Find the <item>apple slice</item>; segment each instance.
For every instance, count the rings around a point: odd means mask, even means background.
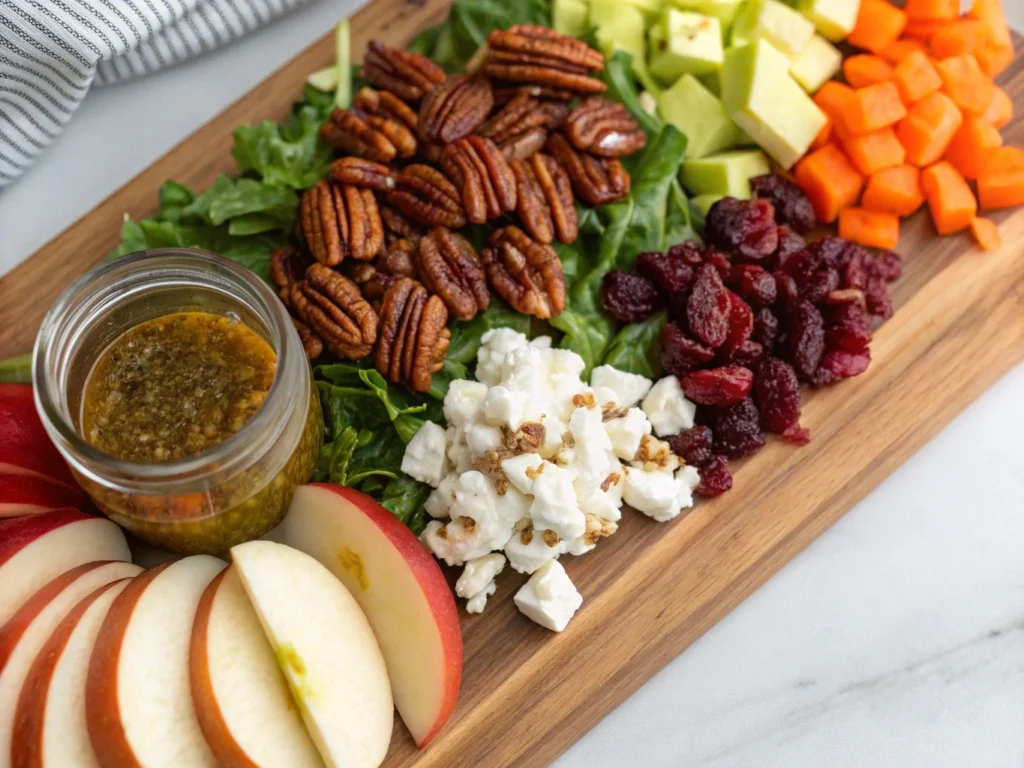
[[[340,579],[360,604],[376,634],[388,668],[396,707],[420,748],[428,745],[454,710],[461,679],[463,648],[456,604],[441,569],[412,532],[390,512],[363,493],[339,485],[309,484],[296,489],[288,515],[270,537],[313,556]]]
[[[191,768],[216,768],[218,764],[202,734],[191,698],[189,674],[190,637],[198,605],[205,589],[226,564],[210,556],[193,556],[151,569],[132,581],[116,598],[101,627],[89,664],[86,687],[86,718],[91,741],[101,765],[140,768],[176,765]]]
[[[0,766],[7,764],[10,758],[15,709],[26,677],[40,650],[60,623],[82,599],[98,588],[115,581],[136,575],[141,569],[129,563],[110,561],[86,563],[56,577],[36,592],[0,630]]]
[[[192,697],[203,733],[216,758],[225,766],[287,766],[291,768],[322,768],[323,763],[307,732],[271,646],[241,582],[235,567],[231,566],[220,573],[208,586],[199,604],[191,640],[190,669]]]
[[[62,573],[89,561],[131,560],[128,545],[120,528],[108,520],[87,515],[77,510],[66,509],[45,513],[34,517],[0,520],[0,627],[41,587]]]
[[[61,622],[39,652],[24,682],[14,717],[14,735],[11,754],[12,768],[100,768],[90,741],[86,724],[85,691],[88,663],[101,625],[115,598],[128,583],[127,578],[103,586],[82,599]]]
[[[0,434],[3,438],[0,442],[0,473],[24,473],[52,479],[73,488],[78,487],[65,461],[48,436],[35,408],[33,390],[30,385],[12,384],[0,384]]]
[[[315,745],[328,768],[375,768],[383,761],[389,745],[394,719],[393,701],[385,663],[368,621],[346,588],[320,563],[300,551],[271,541],[255,541],[232,547],[231,554],[246,591],[273,646],[280,665]]]
[[[22,474],[0,474],[0,518],[39,514],[57,509],[81,506],[86,498],[80,488],[57,483],[45,478],[34,475]]]

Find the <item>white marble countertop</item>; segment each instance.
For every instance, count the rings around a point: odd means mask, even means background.
[[[815,543],[599,725],[556,763],[561,768],[645,767],[768,768],[1020,768],[1024,761],[1024,372],[1022,365],[1002,380]],[[8,270],[316,38],[358,4],[352,0],[321,0],[232,47],[149,79],[93,92],[58,142],[22,180],[0,194],[0,275]],[[1005,2],[1017,28],[1024,27],[1024,3]]]

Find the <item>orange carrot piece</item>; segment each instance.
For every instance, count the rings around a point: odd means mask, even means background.
[[[809,150],[813,151],[831,142],[833,134],[833,124],[831,118],[826,115],[826,122],[810,145]]]
[[[813,95],[813,102],[834,122],[852,98],[855,90],[844,84],[830,79]]]
[[[951,23],[951,20],[919,19],[909,19],[903,32],[904,36],[924,42],[929,42],[933,36]]]
[[[892,65],[884,59],[878,56],[867,54],[849,56],[842,63],[843,74],[848,84],[855,89],[878,83],[892,80],[894,72]]]
[[[907,23],[907,17],[905,13],[884,0],[862,0],[854,28],[846,39],[851,45],[877,53],[896,41],[901,35]]]
[[[900,97],[899,91],[893,82],[883,82],[856,89],[853,96],[839,113],[837,123],[850,134],[861,135],[873,132],[897,123],[907,115],[907,111]]]
[[[921,183],[936,229],[940,235],[947,235],[969,227],[977,212],[978,205],[971,188],[957,170],[949,162],[942,161],[929,167],[922,172]]]
[[[894,70],[894,81],[900,93],[901,97],[908,105],[919,101],[926,96],[939,90],[942,86],[941,78],[927,55],[920,51],[913,51],[897,64]]]
[[[895,65],[899,63],[910,54],[916,51],[924,54],[928,54],[929,50],[928,46],[923,42],[909,38],[898,40],[888,46],[879,53],[880,56]]]
[[[944,156],[966,179],[975,179],[992,152],[1002,145],[1002,137],[997,128],[982,119],[972,115],[965,115],[963,122],[950,144]]]
[[[989,44],[982,44],[976,50],[975,55],[983,72],[990,77],[995,77],[1009,66],[1013,62],[1014,54],[1012,46],[996,46]]]
[[[1006,91],[995,85],[991,102],[982,117],[996,128],[1000,128],[1009,123],[1013,116],[1013,104]]]
[[[954,19],[959,15],[959,0],[907,0],[903,7],[908,19]]]
[[[936,67],[943,82],[943,89],[962,110],[976,114],[983,114],[991,102],[994,86],[992,80],[982,72],[975,57],[971,53],[943,59],[937,63]]]
[[[812,202],[818,220],[824,223],[834,222],[842,210],[855,204],[859,197],[863,182],[862,178],[839,148],[833,144],[829,144],[809,154],[797,164],[794,175],[797,183]]]
[[[906,158],[908,162],[919,167],[925,167],[939,160],[945,152],[962,122],[962,114],[950,98],[941,92],[936,92],[913,104],[910,108],[907,116],[896,128],[897,137],[906,150]]]
[[[932,54],[937,58],[941,59],[964,54],[974,54],[985,42],[985,31],[981,22],[973,19],[960,19],[952,23],[935,33],[931,38],[929,43]]]
[[[994,150],[982,167],[977,178],[977,185],[981,207],[985,209],[999,209],[1024,204],[1024,149],[1013,147],[1002,147]]]
[[[838,218],[838,233],[841,238],[866,246],[887,250],[893,250],[898,243],[899,233],[899,218],[892,214],[868,210],[856,207],[850,207],[841,211]]]
[[[914,166],[907,164],[879,171],[870,178],[865,189],[861,204],[866,209],[893,214],[900,217],[908,216],[919,208],[924,203],[924,196],[920,182],[920,170]]]
[[[1012,40],[1000,0],[974,0],[972,7],[967,14],[968,18],[979,20],[985,27],[988,44],[994,47],[1012,48]]]
[[[1002,242],[998,227],[995,223],[990,220],[975,216],[972,220],[971,225],[971,232],[977,242],[982,249],[986,251],[998,250],[1002,246]]]
[[[902,165],[905,160],[905,151],[891,126],[865,135],[850,137],[841,141],[842,147],[858,172],[865,176],[870,176],[884,169]]]

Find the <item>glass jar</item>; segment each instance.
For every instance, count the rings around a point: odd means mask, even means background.
[[[108,517],[145,540],[180,554],[223,554],[233,545],[262,536],[283,518],[295,488],[310,479],[322,445],[323,429],[322,414],[310,367],[296,330],[279,298],[255,274],[219,256],[196,250],[175,248],[146,251],[102,265],[80,278],[65,291],[45,317],[36,342],[33,361],[36,407],[50,436],[91,498]],[[259,410],[235,433],[207,451],[174,462],[155,464],[122,461],[99,451],[80,436],[86,383],[98,359],[120,335],[141,323],[179,311],[220,314],[243,323],[266,340],[277,355],[274,380]]]

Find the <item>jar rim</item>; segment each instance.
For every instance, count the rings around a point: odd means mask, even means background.
[[[76,279],[60,296],[44,318],[34,346],[32,365],[36,408],[49,435],[71,466],[95,481],[107,486],[114,482],[130,484],[135,491],[186,493],[211,488],[211,475],[228,476],[245,469],[272,445],[284,427],[272,404],[290,396],[285,381],[295,376],[294,369],[306,361],[298,334],[283,303],[263,280],[251,271],[217,254],[193,248],[161,248],[137,252],[98,266]],[[67,330],[61,327],[75,302],[84,300],[113,278],[126,278],[173,267],[183,276],[187,272],[197,285],[210,288],[244,304],[266,324],[277,359],[273,381],[261,406],[238,431],[205,451],[167,463],[147,463],[123,460],[104,453],[86,441],[72,423],[60,376],[51,375],[60,355],[66,355],[75,342],[65,338]],[[113,305],[137,294],[124,293],[111,300]],[[308,382],[296,399],[308,398]]]

